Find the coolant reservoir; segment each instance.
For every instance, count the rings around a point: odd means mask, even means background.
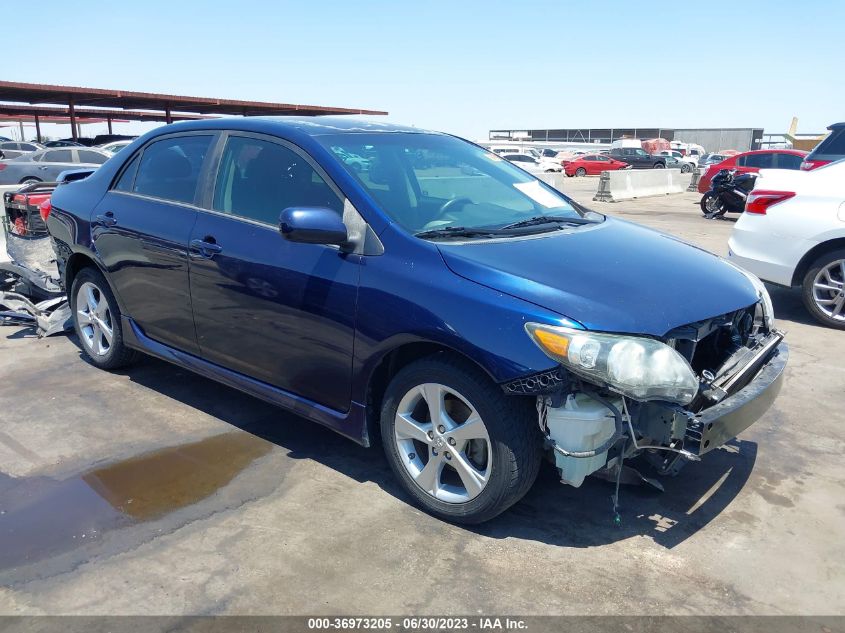
[[[569,395],[563,406],[555,408],[548,407],[546,421],[550,436],[558,446],[568,451],[589,451],[600,446],[613,436],[615,428],[614,414],[604,405],[586,395]],[[585,458],[566,457],[555,451],[555,460],[563,482],[579,488],[586,476],[605,466],[607,459],[607,451],[603,452],[593,457]],[[622,407],[621,400],[609,400],[620,411]]]

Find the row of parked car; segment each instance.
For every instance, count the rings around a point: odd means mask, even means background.
[[[690,173],[698,164],[698,154],[685,154],[676,150],[661,150],[654,153],[650,153],[639,147],[617,147],[596,152],[575,151],[567,152],[560,152],[550,149],[502,147],[491,150],[531,173],[565,172],[567,176],[579,176],[598,175],[604,171],[613,171],[621,169],[678,169],[684,173]]]
[[[42,143],[7,140],[0,141],[0,185],[24,184],[54,181],[62,171],[76,168],[95,167],[104,163],[113,155],[131,143],[131,138],[108,139],[110,135],[104,135],[107,141],[97,146],[66,139]]]

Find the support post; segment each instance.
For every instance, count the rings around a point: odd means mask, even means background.
[[[165,109],[165,113],[166,121],[167,124],[171,124],[173,122],[172,118],[171,111],[169,104],[168,104]]]
[[[79,136],[77,128],[77,124],[74,105],[73,98],[72,96],[69,96],[69,111],[72,136],[74,140],[77,140]]]
[[[111,117],[107,117],[107,120],[108,132],[110,135],[113,134],[112,124],[112,120]]]
[[[41,135],[40,122],[40,117],[37,113],[36,115],[35,113],[34,118],[36,129],[36,139],[38,143],[40,143],[42,139]]]

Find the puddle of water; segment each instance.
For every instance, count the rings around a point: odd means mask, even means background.
[[[207,438],[193,443],[170,447],[105,466],[60,482],[42,477],[13,479],[0,474],[0,570],[39,560],[70,550],[100,537],[102,533],[138,522],[152,520],[202,500],[225,486],[240,472],[271,450],[272,444],[246,432],[233,432]]]

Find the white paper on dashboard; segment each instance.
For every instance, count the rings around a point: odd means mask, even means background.
[[[533,181],[526,183],[515,183],[513,186],[539,204],[547,208],[552,208],[561,206],[562,202],[560,198],[546,189],[537,181]]]

